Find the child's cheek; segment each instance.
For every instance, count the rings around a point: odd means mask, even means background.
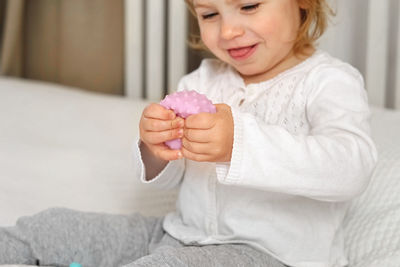
[[[258,26],[259,28],[258,32],[262,35],[267,44],[273,44],[277,42],[280,43],[286,43],[290,41],[292,41],[294,33],[292,27],[288,27],[278,20],[272,19],[273,18],[266,20],[264,26]]]
[[[209,50],[213,52],[217,48],[218,40],[216,34],[211,31],[203,30],[204,31],[200,31],[201,38],[203,42]]]
[[[271,18],[267,19],[263,19],[265,20],[261,23],[258,23],[256,27],[257,27],[259,33],[268,38],[271,36],[275,35],[281,28],[278,22],[274,18]]]

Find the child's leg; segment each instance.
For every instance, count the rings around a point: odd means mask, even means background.
[[[149,243],[158,242],[162,235],[162,218],[146,218],[138,214],[130,215],[114,215],[78,212],[65,209],[51,209],[36,215],[19,219],[15,227],[7,228],[0,228],[0,264],[34,264],[38,261],[42,265],[68,266],[72,262],[78,262],[85,266],[120,266],[133,261],[148,254]]]
[[[152,254],[141,258],[132,263],[123,267],[151,267],[172,266],[176,267],[195,266],[226,267],[225,266],[235,267],[250,266],[277,267],[284,267],[285,265],[269,255],[244,244],[228,244],[224,245],[191,246],[176,247],[170,246],[161,247]]]

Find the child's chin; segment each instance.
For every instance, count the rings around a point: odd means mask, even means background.
[[[236,66],[235,69],[243,76],[247,76],[249,77],[257,75],[261,72],[260,71],[256,71],[258,70],[253,67],[249,66]]]

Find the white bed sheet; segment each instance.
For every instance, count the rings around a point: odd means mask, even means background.
[[[379,158],[370,183],[366,191],[352,203],[345,219],[345,242],[346,248],[350,261],[352,267],[400,267],[400,137],[400,111],[393,111],[381,109],[373,109],[372,124],[372,135],[377,145]]]
[[[160,215],[172,209],[176,192],[161,192],[147,187],[135,180],[131,151],[138,132],[138,123],[142,110],[148,103],[144,101],[127,99],[122,97],[90,93],[63,86],[53,84],[14,79],[0,78],[0,225],[13,225],[18,217],[35,213],[52,206],[62,206],[80,210],[116,213],[130,213],[136,211],[149,215]]]

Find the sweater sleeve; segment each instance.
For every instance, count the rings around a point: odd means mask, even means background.
[[[185,168],[185,164],[184,159],[177,160],[173,161],[170,161],[158,175],[152,179],[148,181],[146,179],[146,170],[141,156],[140,145],[141,140],[137,140],[137,141],[134,145],[134,158],[136,174],[140,181],[143,183],[149,184],[161,189],[171,189],[177,187],[182,179]]]
[[[233,108],[234,128],[234,142],[231,161],[229,165],[225,164],[217,164],[217,175],[219,182],[232,185],[256,188],[262,190],[302,196],[323,201],[346,201],[361,193],[367,186],[377,159],[377,153],[373,142],[370,137],[369,120],[370,115],[366,93],[364,89],[362,78],[337,69],[327,69],[310,76],[310,85],[312,89],[307,97],[306,114],[310,128],[309,135],[294,135],[281,126],[268,124],[248,113],[243,113]]]

